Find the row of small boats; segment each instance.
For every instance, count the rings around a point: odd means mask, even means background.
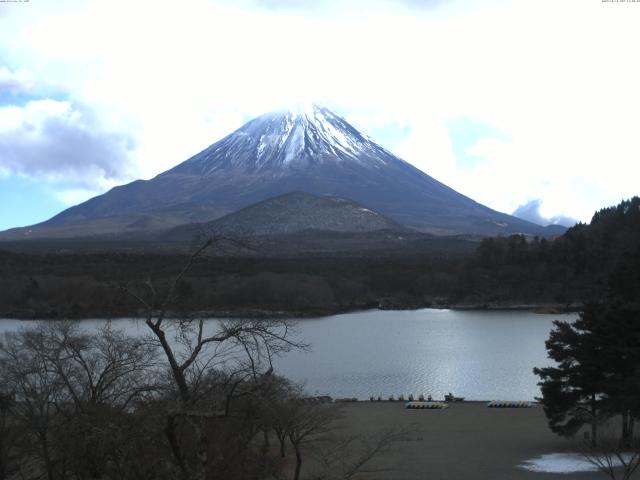
[[[405,408],[410,409],[444,409],[449,408],[450,402],[424,401],[409,401],[405,403]],[[534,404],[528,401],[507,401],[493,400],[486,404],[487,408],[532,408]]]

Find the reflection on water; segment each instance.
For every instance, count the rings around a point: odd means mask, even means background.
[[[310,393],[328,394],[334,397],[356,397],[363,399],[375,396],[432,394],[434,398],[441,398],[448,392],[471,399],[531,400],[540,394],[531,368],[549,364],[544,346],[554,319],[573,320],[575,315],[541,315],[525,312],[463,311],[425,309],[413,311],[369,311],[298,321],[301,338],[312,345],[312,352],[292,352],[276,361],[276,371],[298,382],[303,382]],[[132,320],[117,320],[115,325],[135,333],[146,332],[145,326]],[[0,331],[14,330],[27,322],[0,319]],[[89,328],[102,324],[101,320],[87,320],[82,323]]]
[[[277,365],[282,373],[296,380],[305,381],[309,392],[327,393],[335,397],[355,397],[366,399],[371,395],[387,397],[391,395],[428,394],[440,399],[448,392],[471,399],[517,399],[530,400],[539,395],[536,378],[532,372],[532,367],[548,365],[544,343],[547,338],[554,319],[572,320],[576,315],[540,315],[527,312],[503,312],[436,310],[427,309],[414,311],[371,311],[334,316],[316,320],[303,320],[298,324],[305,339],[313,345],[313,353],[294,352],[279,361]]]

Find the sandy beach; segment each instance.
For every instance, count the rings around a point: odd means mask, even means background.
[[[376,461],[375,466],[390,470],[369,475],[365,478],[378,479],[421,480],[425,479],[470,480],[508,480],[521,479],[570,480],[577,479],[586,480],[606,478],[601,472],[561,473],[546,473],[529,471],[518,466],[524,462],[546,454],[570,453],[575,450],[579,442],[559,438],[548,429],[543,409],[539,406],[531,408],[487,408],[484,402],[467,402],[451,404],[450,408],[442,410],[406,410],[402,402],[359,402],[343,404],[344,417],[343,422],[349,432],[371,436],[381,430],[396,427],[408,431],[393,453]]]

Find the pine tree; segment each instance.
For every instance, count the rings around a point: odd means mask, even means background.
[[[597,438],[597,425],[607,413],[606,407],[608,399],[606,391],[606,368],[603,368],[602,346],[598,341],[597,335],[594,331],[597,327],[597,320],[600,310],[600,305],[590,304],[581,313],[579,319],[572,323],[558,321],[554,322],[555,327],[546,343],[548,356],[558,364],[554,367],[534,368],[534,373],[541,378],[540,386],[542,393],[541,402],[552,431],[563,436],[572,436],[586,424],[591,425],[591,441],[594,446]]]
[[[611,414],[620,414],[622,419],[622,444],[629,445],[632,439],[635,418],[640,418],[640,312],[635,305],[616,302],[610,302],[603,313],[600,322],[600,340],[604,346],[602,354],[603,362],[607,365],[605,390],[608,398],[607,407]]]
[[[535,368],[533,372],[541,377],[542,403],[552,431],[564,436],[571,436],[586,424],[590,424],[592,432],[591,439],[595,446],[597,434],[597,424],[607,418],[620,415],[622,419],[622,444],[628,444],[633,436],[634,419],[640,418],[640,311],[637,304],[623,301],[610,295],[605,302],[588,304],[574,323],[554,321],[555,327],[546,343],[549,357],[557,362],[557,367]]]

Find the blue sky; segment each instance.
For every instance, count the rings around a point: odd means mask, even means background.
[[[53,216],[66,207],[65,203],[56,197],[47,187],[43,187],[37,180],[26,177],[19,177],[12,174],[0,179],[0,205],[3,205],[0,223],[0,229],[20,225],[28,225],[40,222]]]
[[[327,105],[391,151],[464,194],[495,209],[544,222],[568,217],[588,221],[595,210],[636,194],[640,161],[640,69],[634,60],[639,39],[640,3],[617,3],[594,0],[321,0],[191,0],[184,2],[142,0],[122,6],[113,2],[70,0],[60,2],[0,3],[0,229],[32,224],[121,183],[151,177],[188,158],[260,113],[301,102],[315,101]]]

